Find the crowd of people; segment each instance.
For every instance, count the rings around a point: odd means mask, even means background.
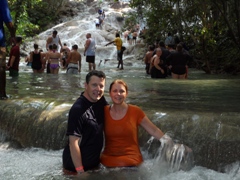
[[[54,74],[59,74],[59,69],[66,70],[66,74],[78,74],[81,70],[81,65],[82,57],[78,50],[78,44],[73,45],[71,49],[64,42],[62,46],[61,40],[56,30],[54,30],[51,36],[48,37],[46,41],[46,49],[45,53],[41,48],[40,50],[38,44],[33,44],[33,49],[25,59],[26,65],[31,67],[34,73],[45,73],[43,72]],[[17,36],[16,41],[17,41],[10,52],[10,56],[7,68],[10,72],[9,76],[18,76],[20,57],[20,46],[22,42],[22,38]],[[88,63],[88,70],[91,71],[96,69],[95,56],[96,45],[95,40],[91,37],[91,33],[86,33],[86,40],[84,46],[84,50],[83,54],[86,58],[86,62]],[[116,46],[117,52],[118,68],[123,71],[123,52],[126,48],[123,46],[123,42],[121,38],[119,33],[116,33],[116,38],[112,41],[105,45],[113,44]]]
[[[33,73],[43,73],[46,68],[46,73],[57,74],[59,73],[59,69],[61,68],[66,71],[67,74],[76,74],[80,72],[81,72],[81,59],[82,61],[81,55],[78,51],[78,45],[73,45],[71,49],[70,49],[65,42],[62,46],[62,44],[59,36],[57,34],[59,33],[55,30],[54,30],[51,36],[48,37],[46,41],[46,53],[45,51],[44,53],[42,49],[39,49],[39,45],[38,44],[34,44],[33,46],[34,50],[30,52],[28,56],[26,56],[25,61],[28,64],[26,65],[31,67],[33,71]],[[11,62],[11,59],[8,61]]]
[[[175,79],[186,79],[188,76],[188,64],[192,59],[190,55],[182,42],[175,45],[174,39],[171,35],[169,32],[165,42],[161,41],[155,45],[149,45],[148,50],[145,55],[144,60],[146,73],[152,77],[150,78],[162,78],[171,77]],[[39,48],[37,44],[34,44],[34,50],[30,52],[28,58],[27,56],[25,60],[28,65],[32,67],[34,73],[43,73],[46,68],[46,73],[58,74],[60,68],[65,69],[67,74],[76,74],[81,72],[81,62],[82,58],[80,53],[78,51],[78,45],[73,45],[71,51],[68,47],[66,43],[62,44],[59,36],[56,30],[54,30],[51,36],[47,38],[46,43],[46,47],[47,51],[45,52]],[[84,47],[84,55],[89,66],[89,71],[96,70],[95,55],[96,45],[95,40],[91,37],[91,33],[86,33],[86,41]],[[16,40],[16,46],[14,46],[10,52],[10,57],[8,63],[7,68],[10,72],[10,76],[18,76],[18,67],[20,59],[20,45],[22,40],[19,36]],[[125,48],[119,32],[117,32],[114,40],[106,44],[106,46],[113,44],[116,46],[117,52],[117,57],[118,63],[117,68],[123,71],[123,52]]]
[[[168,37],[166,38],[165,42],[161,41],[155,45],[150,45],[149,44],[147,53],[145,55],[144,60],[146,73],[152,77],[150,78],[165,78],[170,76],[174,79],[187,79],[188,77],[188,64],[192,59],[192,58],[189,53],[185,47],[183,42],[176,44],[173,37],[172,38],[171,33],[168,33]]]
[[[126,42],[130,45],[134,45],[137,44],[137,39],[139,36],[140,28],[139,24],[134,25],[136,26],[132,26],[134,27],[130,29],[123,32],[123,34],[125,42]]]

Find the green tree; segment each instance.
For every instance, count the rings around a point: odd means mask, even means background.
[[[15,0],[10,0],[12,1],[8,1],[11,12],[16,29],[16,33],[24,37],[30,37],[34,36],[42,31],[46,28],[48,24],[55,20],[59,12],[62,8],[68,1],[69,0]]]
[[[236,0],[183,0],[131,0],[131,7],[137,9],[138,17],[144,17],[148,29],[146,35],[146,43],[152,43],[156,40],[164,40],[166,36],[167,32],[171,32],[179,37],[180,41],[186,42],[191,48],[191,52],[195,60],[196,66],[203,69],[206,73],[217,72],[228,72],[235,73],[240,71],[239,39],[240,35],[240,2]]]

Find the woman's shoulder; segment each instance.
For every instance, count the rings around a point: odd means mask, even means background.
[[[138,111],[142,111],[142,110],[139,106],[131,104],[128,104],[129,108],[130,109]]]

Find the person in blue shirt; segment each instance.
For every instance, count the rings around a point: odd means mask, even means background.
[[[12,42],[14,43],[15,41],[15,30],[13,25],[12,20],[8,6],[8,4],[7,0],[1,0],[0,3],[0,99],[7,99],[6,90],[6,39],[4,29],[4,22],[7,27],[10,33]]]

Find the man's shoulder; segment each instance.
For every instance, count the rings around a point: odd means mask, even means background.
[[[16,45],[17,46],[13,46],[11,49],[11,51],[17,52],[15,51],[20,51],[20,47]]]
[[[87,105],[88,107],[88,101],[86,99],[82,94],[74,103],[71,108],[71,111],[77,112],[75,111],[79,112],[84,111],[82,112],[86,111],[84,110]]]
[[[153,53],[153,51],[149,51],[145,54],[150,55],[154,54]]]
[[[86,43],[90,43],[91,41],[91,39],[89,37],[86,41]]]
[[[81,54],[77,51],[73,51],[69,53],[71,54],[69,55],[76,56],[81,56]]]
[[[47,43],[51,43],[53,41],[53,37],[51,36],[50,35],[47,39]]]

